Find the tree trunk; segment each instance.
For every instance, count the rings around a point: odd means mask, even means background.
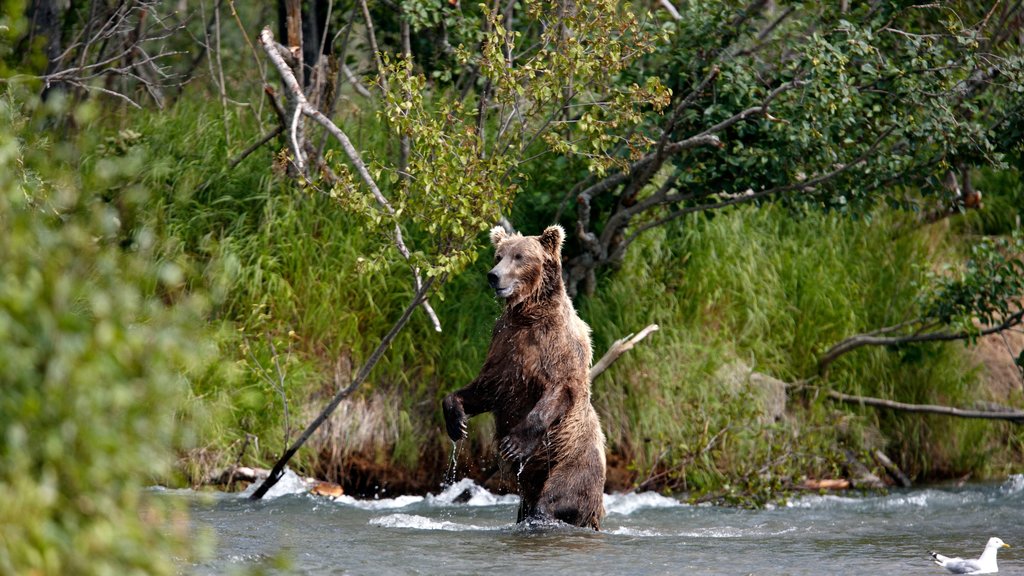
[[[47,59],[46,76],[56,71],[57,61],[62,51],[62,33],[60,0],[32,0],[26,10],[26,16],[30,23],[29,33],[19,51],[23,55],[30,54],[33,48],[42,38],[45,43],[45,52]],[[60,87],[56,85],[45,85],[41,96],[45,100],[52,89]]]
[[[321,48],[324,31],[329,25],[327,19],[329,4],[328,0],[312,0],[308,2],[304,13],[302,0],[278,0],[277,5],[278,9],[279,29],[278,35],[296,58],[297,63],[294,71],[297,78],[302,78],[304,88],[311,79],[312,68],[317,64],[320,54],[331,54],[330,37]]]

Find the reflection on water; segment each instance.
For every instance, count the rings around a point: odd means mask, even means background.
[[[211,557],[181,568],[188,573],[219,574],[266,564],[266,559],[283,555],[290,560],[291,569],[267,568],[271,573],[306,574],[468,574],[521,572],[543,574],[753,574],[762,575],[845,574],[944,574],[931,562],[927,551],[936,549],[951,555],[977,558],[989,536],[999,536],[1013,547],[999,552],[1000,573],[1024,574],[1024,475],[1014,475],[1001,484],[899,490],[886,495],[806,495],[781,507],[755,511],[691,505],[655,493],[606,495],[607,517],[600,532],[549,523],[514,524],[519,498],[495,495],[465,479],[434,495],[358,500],[345,496],[334,499],[311,496],[296,478],[286,477],[267,501],[251,502],[242,495],[220,494],[209,500],[187,491],[166,491],[167,495],[191,500],[196,533],[214,533],[217,542]]]

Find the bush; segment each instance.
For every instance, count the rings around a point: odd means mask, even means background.
[[[13,95],[0,99],[0,370],[4,378],[0,403],[0,525],[0,574],[170,574],[176,571],[171,559],[186,552],[187,521],[166,499],[152,497],[146,488],[171,476],[176,448],[188,441],[186,421],[190,377],[206,377],[215,366],[213,349],[202,331],[207,304],[197,292],[185,293],[181,266],[161,258],[160,241],[149,227],[126,227],[149,196],[144,188],[118,188],[142,166],[141,157],[110,150],[87,173],[77,169],[77,150],[99,151],[94,141],[50,142],[39,128],[49,115],[40,109],[32,121],[23,116]],[[72,112],[79,121],[88,122],[91,111],[87,106]]]

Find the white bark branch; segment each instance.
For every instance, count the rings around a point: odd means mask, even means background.
[[[278,70],[289,92],[296,101],[296,108],[326,129],[339,143],[362,180],[382,209],[390,215],[396,214],[394,209],[380,190],[360,154],[344,132],[326,116],[309,103],[291,69],[286,63],[280,52],[286,48],[277,44],[269,27],[265,27],[260,35],[260,42],[271,61]],[[411,263],[411,254],[404,241],[400,227],[396,221],[394,235],[396,246],[402,256]],[[424,298],[422,304],[433,324],[436,331],[441,332],[441,326],[438,318],[428,301]],[[296,163],[301,172],[305,169],[300,145],[294,141]],[[412,265],[415,287],[418,293],[423,285],[420,269]],[[293,123],[293,137],[295,132]]]
[[[592,366],[589,375],[592,382],[623,354],[633,348],[633,346],[641,341],[645,338],[652,332],[659,330],[658,324],[651,324],[636,334],[630,334],[623,338],[616,341],[602,357],[599,361]]]
[[[660,0],[660,4],[670,15],[673,19],[678,21],[682,18],[681,15],[673,4],[668,0]]]
[[[926,413],[966,418],[1006,420],[1018,424],[1024,424],[1024,412],[1012,410],[995,412],[989,411],[970,410],[938,405],[912,404],[877,398],[844,394],[837,391],[831,390],[827,392],[829,398],[845,403],[862,405],[914,413]]]

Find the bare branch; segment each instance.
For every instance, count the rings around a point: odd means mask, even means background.
[[[1020,310],[1006,317],[1001,324],[980,330],[978,333],[962,332],[935,332],[917,333],[901,336],[880,336],[883,330],[893,331],[886,328],[872,333],[855,335],[845,339],[831,347],[818,361],[818,373],[823,377],[827,375],[830,365],[843,354],[865,346],[888,346],[915,343],[964,340],[973,337],[999,333],[1021,324],[1024,317],[1024,310]],[[913,323],[919,325],[928,323],[928,319],[921,319]]]
[[[284,131],[284,126],[278,125],[251,145],[245,150],[230,160],[229,165],[228,163],[229,168],[233,168],[246,159],[250,155],[263,145]]]
[[[663,217],[647,223],[637,228],[620,246],[619,251],[623,251],[644,232],[690,213],[714,210],[751,202],[774,195],[779,195],[790,192],[810,189],[817,185],[831,180],[865,162],[874,155],[881,143],[897,128],[893,126],[883,132],[869,148],[866,152],[852,162],[842,165],[827,173],[799,182],[774,187],[755,192],[751,190],[739,194],[725,195],[726,199],[711,203],[687,207],[673,212]],[[672,203],[692,198],[692,196],[680,195],[666,197],[663,203]]]
[[[938,405],[918,404],[911,404],[871,397],[851,395],[832,390],[827,392],[828,397],[843,403],[854,404],[914,413],[925,413],[959,417],[963,418],[1005,420],[1018,424],[1024,424],[1024,412],[1012,410],[995,412],[963,409]]]
[[[681,15],[672,3],[668,0],[659,0],[659,4],[668,12],[672,19],[677,21],[681,19]]]
[[[408,322],[415,309],[426,302],[426,296],[433,282],[434,278],[428,278],[426,282],[418,286],[413,298],[402,314],[368,358],[348,387],[340,389],[314,420],[310,423],[299,437],[284,453],[275,464],[267,478],[249,498],[253,500],[260,500],[283,476],[285,467],[294,455],[312,435],[330,416],[341,402],[352,394],[366,379],[374,367],[379,361],[393,340]]]
[[[285,63],[280,51],[285,49],[277,44],[269,27],[265,27],[260,36],[260,41],[272,62],[278,69],[287,88],[296,102],[296,108],[326,129],[339,143],[362,180],[382,209],[390,215],[395,215],[395,210],[380,190],[360,154],[344,132],[327,117],[308,102],[291,70]],[[404,241],[400,226],[396,221],[394,232],[395,245],[406,261],[411,261],[412,256]],[[441,331],[441,325],[429,302],[423,299],[423,306],[437,331]],[[417,293],[424,286],[419,269],[412,266]],[[297,149],[296,162],[302,171],[304,166],[301,155]]]
[[[383,63],[377,43],[372,19],[368,7],[367,0],[358,0],[361,7],[366,27],[367,36],[378,73],[379,82],[383,93],[389,92],[389,86]]]
[[[341,70],[345,78],[353,87],[357,93],[361,96],[368,98],[372,97],[371,92],[364,86],[347,65],[342,64]]]
[[[631,334],[614,342],[613,344],[597,363],[593,365],[589,373],[590,380],[593,381],[623,354],[633,348],[633,346],[641,341],[645,338],[652,332],[659,330],[658,324],[651,324],[646,327],[635,335]]]

